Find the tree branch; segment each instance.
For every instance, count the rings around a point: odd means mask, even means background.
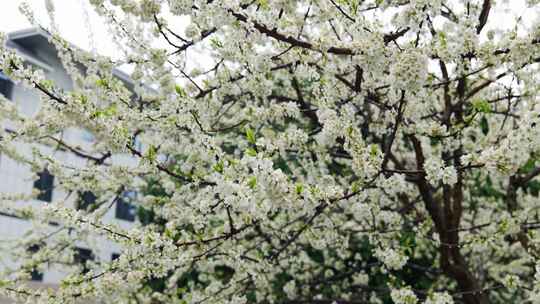
[[[479,17],[479,22],[477,26],[477,34],[480,34],[482,30],[486,23],[487,23],[489,14],[491,7],[491,0],[484,0],[482,7],[482,10]]]

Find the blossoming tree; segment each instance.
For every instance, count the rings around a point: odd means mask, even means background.
[[[72,92],[62,91],[6,48],[1,50],[0,68],[13,80],[38,90],[44,105],[33,120],[21,116],[8,102],[0,103],[0,118],[19,122],[16,133],[0,132],[0,153],[35,168],[48,167],[67,192],[92,187],[102,204],[87,214],[55,203],[33,210],[27,215],[37,222],[55,221],[81,239],[96,233],[122,245],[122,255],[113,262],[95,261],[88,270],[74,270],[54,292],[25,288],[22,274],[0,280],[1,290],[10,296],[51,303],[68,303],[94,298],[109,303],[458,303],[477,304],[540,301],[539,235],[540,113],[539,95],[540,24],[498,13],[512,25],[504,29],[492,15],[501,1],[479,0],[432,1],[348,0],[191,0],[89,0],[93,8],[107,21],[122,57],[115,61],[78,50],[63,41],[51,26],[51,38],[76,85]],[[21,156],[16,149],[17,141],[51,144],[50,137],[69,126],[85,126],[98,140],[87,152],[68,145],[88,161],[86,167],[75,169],[48,155]],[[129,230],[102,221],[103,212],[120,189],[133,186],[146,195],[138,203],[140,210],[151,210],[153,221]],[[48,235],[46,250],[23,261],[23,265],[54,264],[64,238]],[[137,98],[111,75],[112,66],[130,64]],[[137,160],[137,167],[116,166],[110,156],[126,153]],[[3,195],[2,208],[13,208],[20,195]],[[198,52],[207,59],[208,69],[193,68]],[[175,19],[189,15],[187,28],[175,28]],[[528,0],[525,5],[538,11],[538,0]],[[39,238],[45,233],[37,229],[28,237]],[[48,1],[49,14],[54,18],[54,6]],[[32,18],[29,6],[22,9]],[[134,146],[135,137],[144,145]]]

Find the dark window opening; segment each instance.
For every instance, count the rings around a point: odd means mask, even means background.
[[[43,279],[43,273],[34,268],[35,269],[32,269],[30,273],[32,282],[33,281],[42,281]],[[27,250],[30,254],[32,254],[36,253],[41,249],[41,245],[37,244],[32,244],[34,245],[29,246]]]
[[[51,202],[52,198],[52,193],[54,180],[54,176],[50,174],[48,170],[44,169],[43,171],[38,173],[38,178],[34,183],[34,188],[38,189],[40,192],[37,197],[37,200],[48,202]]]
[[[43,273],[35,269],[34,268],[31,272],[31,280],[34,281],[43,281]]]
[[[79,193],[79,197],[76,205],[76,209],[79,210],[83,210],[90,211],[95,207],[95,203],[97,198],[92,191],[85,191],[81,193]]]
[[[89,249],[77,247],[75,248],[74,261],[77,265],[78,264],[82,265],[82,273],[86,273],[90,270],[88,267],[87,263],[94,260],[94,256],[91,250]]]
[[[7,99],[11,99],[12,97],[13,85],[14,85],[12,81],[4,74],[0,71],[0,94],[4,95]]]
[[[136,207],[132,203],[135,201],[137,194],[135,191],[124,191],[120,197],[116,201],[116,210],[115,214],[116,218],[125,220],[130,221],[134,221],[135,219]]]

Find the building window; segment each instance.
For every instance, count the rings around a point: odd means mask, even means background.
[[[83,192],[79,192],[79,197],[75,206],[77,210],[81,210],[90,211],[94,206],[95,208],[95,203],[97,198],[92,191],[85,191]]]
[[[111,257],[111,261],[113,261],[117,260],[120,256],[120,254],[118,253],[112,253]]]
[[[42,281],[43,279],[43,273],[39,271],[34,268],[35,269],[32,269],[30,274],[31,276],[31,280],[34,281]],[[30,246],[29,246],[27,250],[30,254],[33,254],[38,252],[41,248],[42,247],[38,244],[34,244]]]
[[[123,192],[121,196],[117,199],[116,204],[116,218],[125,220],[130,221],[134,221],[135,219],[136,208],[132,203],[135,201],[137,194],[135,191],[129,190]]]
[[[43,281],[43,273],[35,269],[33,269],[31,273],[31,280],[34,281]]]
[[[7,99],[11,99],[12,97],[13,86],[13,82],[4,74],[0,71],[0,94],[4,95]]]
[[[88,264],[89,261],[93,261],[94,259],[94,255],[90,249],[89,249],[77,247],[75,249],[74,258],[74,262],[82,266],[82,273],[86,273],[90,270],[87,264]]]
[[[38,173],[38,178],[34,183],[34,188],[35,188],[40,191],[37,197],[37,200],[48,202],[51,202],[52,198],[52,194],[54,178],[47,169],[42,170],[44,171]]]

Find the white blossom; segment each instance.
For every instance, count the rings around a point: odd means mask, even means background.
[[[540,303],[537,216],[539,191],[540,119],[538,57],[540,28],[534,19],[539,1],[524,1],[528,14],[516,14],[513,1],[412,1],[160,0],[90,0],[86,17],[102,22],[116,52],[112,58],[77,48],[60,36],[66,26],[56,13],[61,1],[46,0],[36,3],[21,0],[19,11],[37,28],[14,35],[0,34],[0,235],[0,292],[17,301],[31,303],[276,303],[286,301],[337,303],[359,300],[375,303],[417,304],[480,303],[505,300]],[[33,289],[27,282],[34,270],[45,273],[44,280],[57,285],[50,289]],[[133,205],[134,223],[116,218],[124,201]],[[79,266],[76,247],[92,249],[93,260]],[[39,5],[46,9],[45,20],[39,13]],[[112,251],[121,255],[112,262]]]
[[[400,289],[392,289],[391,293],[391,297],[394,303],[397,304],[415,304],[419,301],[417,297],[411,289],[407,288],[402,288]]]

